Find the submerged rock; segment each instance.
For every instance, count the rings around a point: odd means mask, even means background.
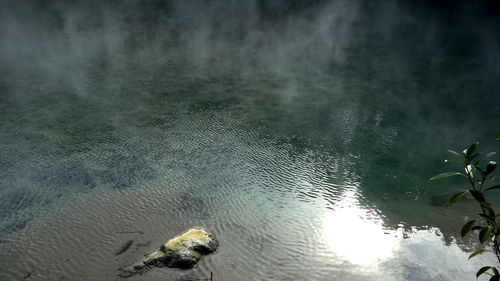
[[[202,228],[193,228],[171,239],[156,251],[145,256],[130,266],[120,269],[120,276],[124,277],[128,277],[144,271],[153,266],[162,267],[172,267],[188,269],[193,267],[201,258],[202,255],[208,254],[214,252],[217,248],[219,243],[218,242],[213,234],[206,231]]]

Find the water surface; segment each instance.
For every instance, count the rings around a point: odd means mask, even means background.
[[[411,5],[392,1],[316,1],[308,5],[280,2],[193,1],[109,4],[55,1],[44,5],[2,3],[0,18],[0,129],[0,280],[115,280],[118,268],[127,265],[183,230],[196,225],[205,226],[216,234],[222,246],[192,270],[157,269],[132,280],[181,280],[207,277],[212,271],[216,280],[452,280],[471,280],[478,267],[495,261],[489,255],[467,262],[473,241],[459,239],[459,227],[476,209],[466,204],[451,209],[431,205],[430,196],[451,190],[460,182],[429,183],[429,177],[445,169],[442,162],[447,148],[459,149],[476,140],[484,141],[483,149],[496,149],[490,140],[498,126],[500,58],[496,19],[480,6],[457,4],[448,10],[440,6]],[[128,239],[148,246],[135,246],[117,258],[113,252]]]

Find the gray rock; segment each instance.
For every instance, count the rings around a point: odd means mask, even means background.
[[[152,267],[171,267],[188,269],[193,267],[201,258],[204,255],[214,252],[217,248],[219,244],[214,235],[206,231],[202,228],[193,228],[171,239],[156,251],[146,255],[132,265],[127,267],[121,268],[119,275],[122,277],[128,277],[143,272]]]

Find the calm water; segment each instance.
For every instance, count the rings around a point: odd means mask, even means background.
[[[430,7],[387,1],[316,1],[310,4],[263,1],[185,1],[145,4],[54,1],[46,4],[0,3],[0,280],[116,280],[118,267],[128,265],[184,229],[201,224],[216,233],[222,245],[215,254],[204,258],[196,269],[185,271],[169,269],[153,270],[131,280],[182,280],[207,277],[213,271],[215,280],[472,280],[478,267],[495,261],[490,255],[467,261],[473,241],[461,241],[458,229],[475,208],[466,204],[453,208],[432,206],[430,196],[452,190],[455,182],[429,183],[429,176],[446,169],[442,163],[447,148],[458,149],[480,139],[485,150],[499,148],[489,141],[500,126],[500,41],[498,23],[488,12],[476,6]],[[133,247],[118,258],[113,253],[128,239],[150,245]]]

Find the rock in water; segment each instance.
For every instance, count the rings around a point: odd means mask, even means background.
[[[128,277],[143,272],[152,266],[163,267],[174,267],[187,269],[191,268],[200,260],[202,255],[208,254],[214,252],[217,248],[219,244],[214,235],[199,227],[197,228],[193,228],[171,239],[156,251],[143,257],[143,258],[133,264],[132,266],[121,268],[119,276]]]

